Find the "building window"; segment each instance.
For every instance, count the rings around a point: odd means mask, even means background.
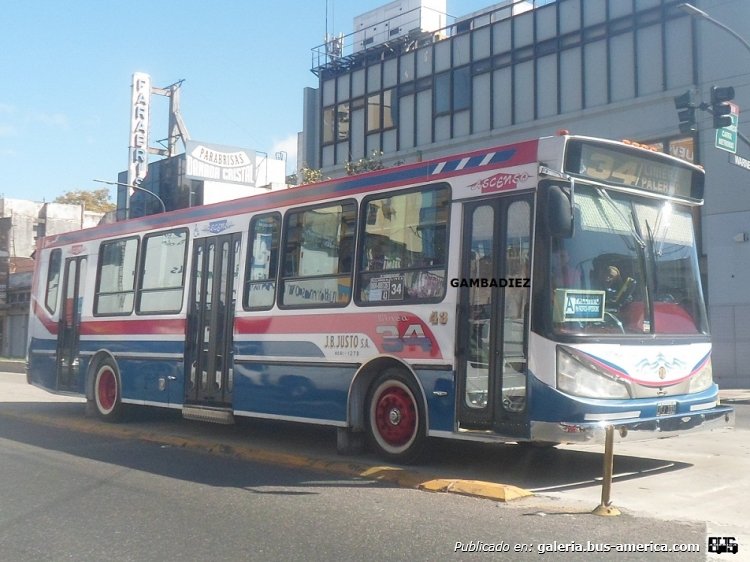
[[[453,91],[452,108],[454,112],[465,110],[470,108],[471,102],[471,75],[469,65],[453,71]]]
[[[380,94],[376,94],[368,96],[367,101],[367,131],[368,133],[380,130],[381,126],[380,110],[381,106]]]
[[[336,132],[336,137],[339,141],[348,139],[350,131],[349,124],[350,126],[350,117],[349,102],[344,103],[337,104],[336,117],[336,123],[337,127]]]
[[[334,116],[335,112],[335,107],[329,107],[323,109],[323,122],[322,126],[323,140],[323,144],[329,144],[334,142],[335,120]]]
[[[167,313],[176,313],[181,310],[183,297],[185,262],[186,262],[188,233],[185,229],[164,232],[144,237],[143,248],[144,255],[141,267],[141,280],[138,298],[138,312],[144,314]]]
[[[436,116],[469,109],[471,104],[471,66],[466,66],[455,70],[436,75],[434,81],[434,108]]]
[[[324,145],[348,139],[350,134],[350,106],[349,102],[345,102],[329,107],[323,109],[322,140]]]
[[[439,115],[449,113],[451,109],[451,76],[449,71],[435,76],[434,83],[434,109],[435,115]]]
[[[395,89],[390,89],[374,94],[367,96],[367,133],[390,129],[395,127]]]
[[[384,130],[395,127],[395,109],[394,104],[395,100],[394,89],[383,91],[383,121],[382,125]]]

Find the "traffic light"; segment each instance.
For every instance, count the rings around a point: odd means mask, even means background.
[[[732,119],[730,115],[732,109],[729,101],[733,99],[735,94],[733,87],[720,87],[712,86],[710,91],[711,101],[711,112],[713,116],[713,127],[716,129],[732,125]]]
[[[689,134],[697,132],[696,111],[696,106],[693,100],[693,90],[689,90],[681,95],[674,97],[675,106],[678,112],[678,117],[680,122],[679,127],[680,131],[684,134]]]

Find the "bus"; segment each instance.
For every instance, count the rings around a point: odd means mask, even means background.
[[[712,373],[711,344],[696,250],[695,219],[703,198],[704,174],[700,167],[638,145],[560,133],[552,136],[357,175],[45,237],[37,245],[27,363],[28,383],[58,393],[86,396],[89,411],[114,421],[129,403],[177,409],[186,417],[230,424],[238,416],[336,426],[339,450],[358,450],[366,440],[383,459],[404,463],[413,460],[429,437],[550,445],[603,440],[607,426],[614,426],[618,440],[664,436],[734,424],[733,409],[720,404]]]

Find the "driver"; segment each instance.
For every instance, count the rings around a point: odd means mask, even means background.
[[[602,280],[601,278],[602,285],[608,294],[616,294],[620,287],[622,282],[621,274],[619,268],[611,264],[602,270]]]
[[[619,306],[631,290],[634,280],[631,278],[623,279],[619,268],[613,265],[609,265],[601,270],[600,275],[600,283],[606,294],[606,304],[609,306]]]

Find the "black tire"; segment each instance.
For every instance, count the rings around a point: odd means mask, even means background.
[[[371,385],[367,398],[367,428],[370,445],[379,456],[391,462],[406,464],[414,461],[422,450],[426,439],[425,414],[420,394],[414,381],[400,369],[392,368],[382,373]]]
[[[96,413],[101,419],[111,422],[118,421],[122,415],[123,409],[123,405],[121,399],[121,383],[119,373],[116,366],[112,360],[108,358],[98,363],[94,372],[93,390],[94,398],[93,403]]]

